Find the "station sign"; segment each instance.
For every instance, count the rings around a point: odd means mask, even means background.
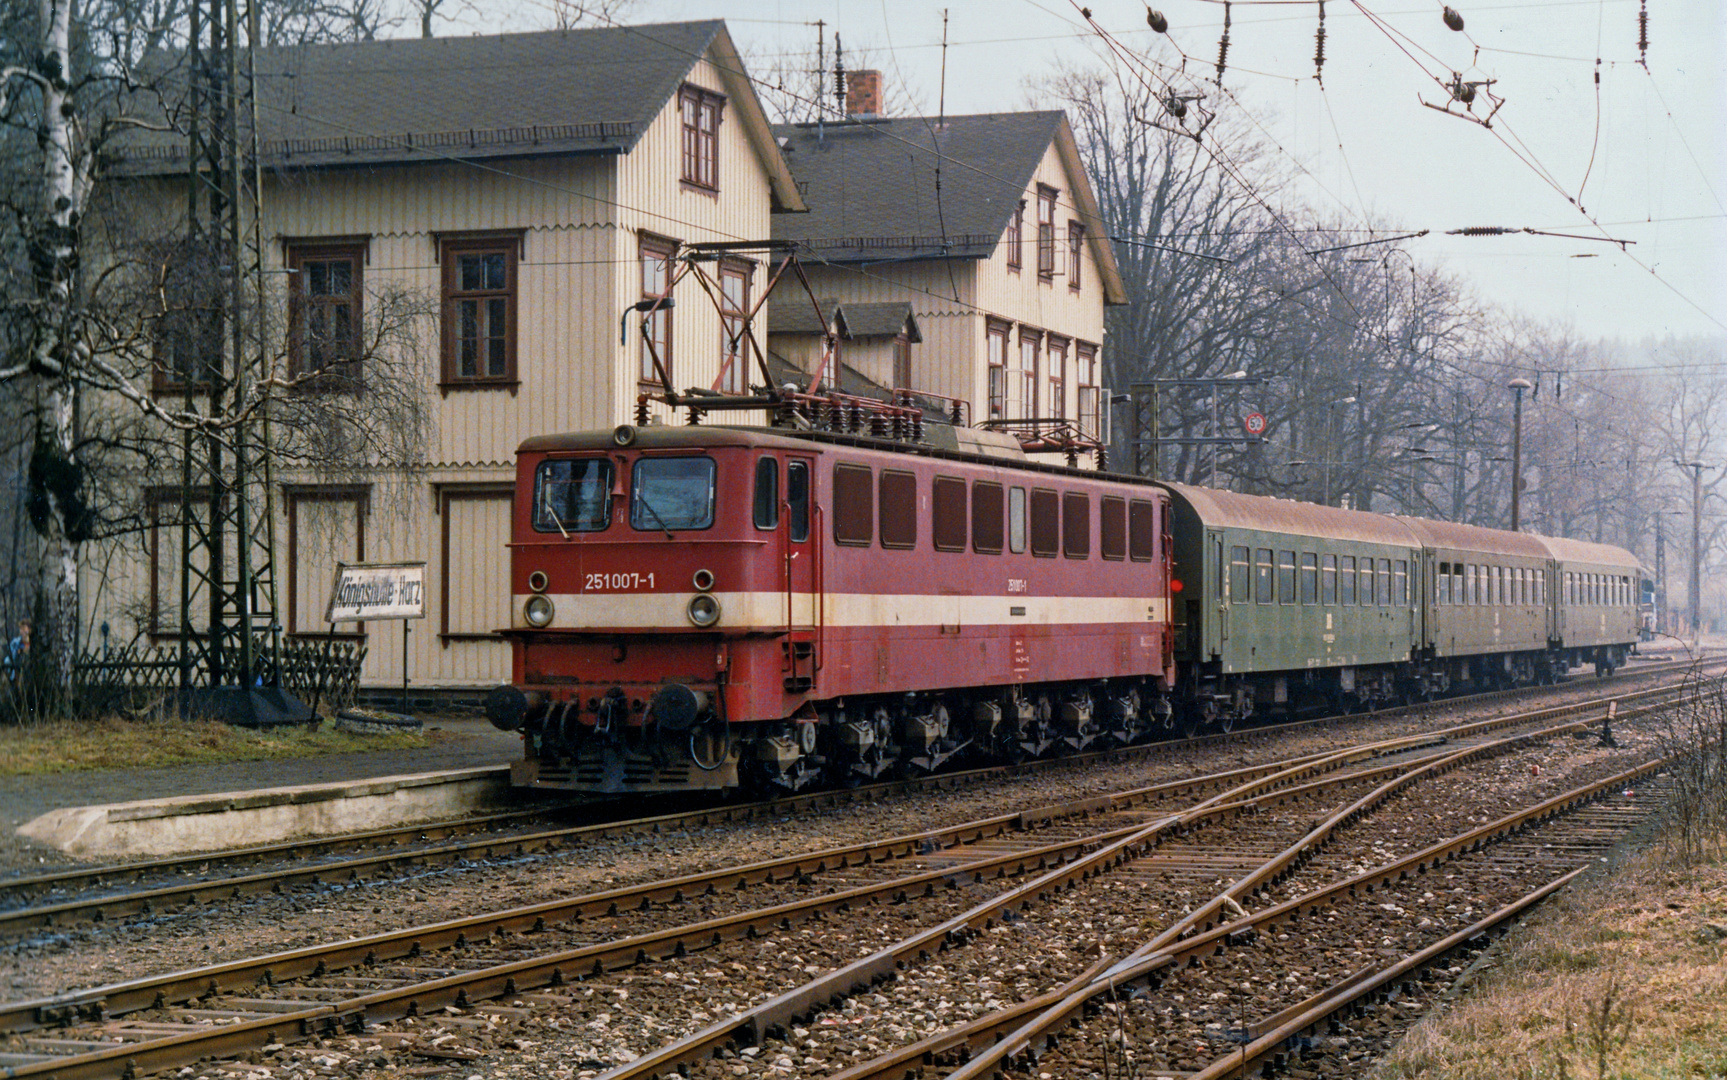
[[[325,618],[326,623],[388,619],[416,619],[424,617],[424,592],[425,562],[339,564]]]

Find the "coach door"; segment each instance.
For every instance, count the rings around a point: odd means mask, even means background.
[[[783,519],[785,642],[784,686],[788,692],[801,693],[814,689],[820,661],[823,598],[821,588],[821,514],[813,493],[814,460],[806,457],[790,457],[786,465],[786,492]]]

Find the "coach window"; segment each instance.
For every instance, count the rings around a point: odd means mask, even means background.
[[[1410,606],[1410,594],[1408,572],[1408,562],[1404,560],[1397,560],[1393,566],[1392,604],[1400,606]]]
[[[967,513],[966,484],[962,478],[936,476],[932,483],[932,544],[939,551],[963,551],[966,545]]]
[[[1382,557],[1378,562],[1377,604],[1382,607],[1392,605],[1392,582],[1391,559]]]
[[[755,528],[762,530],[772,530],[777,528],[779,523],[779,473],[777,460],[771,457],[764,457],[758,460],[756,469],[753,504],[753,517]]]
[[[794,461],[787,464],[786,475],[786,501],[789,538],[792,542],[801,543],[809,539],[810,470],[806,462]]]
[[[1230,550],[1231,555],[1229,581],[1229,593],[1232,603],[1245,604],[1251,600],[1251,580],[1252,574],[1249,559],[1249,548],[1245,546],[1232,546]]]
[[[1300,583],[1300,602],[1304,605],[1315,605],[1318,601],[1318,563],[1316,554],[1303,552],[1301,556]]]
[[[1127,547],[1127,516],[1125,499],[1105,496],[1100,503],[1100,527],[1099,546],[1102,559],[1119,562],[1125,558]]]
[[[1496,565],[1489,569],[1490,586],[1489,591],[1489,603],[1501,606],[1505,603],[1502,568]]]
[[[1019,554],[1025,552],[1027,547],[1027,505],[1025,488],[1013,487],[1008,490],[1009,499],[1008,503],[1009,549],[1011,553]]]
[[[1004,495],[1002,486],[996,483],[978,482],[972,486],[971,517],[971,531],[973,550],[980,553],[995,554],[1001,553],[1003,546]]]
[[[1476,572],[1477,568],[1475,564],[1465,564],[1465,577],[1466,589],[1464,603],[1468,605],[1476,605],[1478,596]]]
[[[1277,557],[1278,597],[1279,603],[1283,605],[1292,605],[1296,603],[1296,594],[1295,553],[1291,550],[1280,550]]]
[[[1134,561],[1151,561],[1156,558],[1159,533],[1156,504],[1150,501],[1134,500],[1129,507],[1129,556]],[[1244,589],[1242,595],[1245,599],[1247,594]]]
[[[1337,556],[1333,554],[1322,555],[1321,578],[1321,603],[1327,606],[1336,605],[1338,598],[1338,571]]]
[[[1029,526],[1031,553],[1037,557],[1055,557],[1060,549],[1060,521],[1061,507],[1058,493],[1048,489],[1033,489],[1030,498]]]
[[[1374,558],[1370,556],[1361,556],[1358,563],[1359,569],[1358,598],[1361,606],[1373,606],[1375,602],[1374,567]]]
[[[1090,497],[1082,493],[1068,492],[1063,494],[1062,507],[1063,554],[1070,559],[1089,559],[1091,548]]]
[[[1434,602],[1438,605],[1449,605],[1451,601],[1450,588],[1450,563],[1440,562],[1437,568],[1437,575],[1434,582]]]
[[[916,547],[918,508],[916,475],[908,472],[884,470],[880,477],[879,508],[881,546],[885,548],[912,549]]]
[[[1255,576],[1255,602],[1261,605],[1269,605],[1275,602],[1275,582],[1271,549],[1256,549]]]
[[[863,466],[836,464],[833,471],[834,539],[836,543],[851,546],[869,546],[873,537],[873,490],[871,469]]]
[[[1340,591],[1340,605],[1345,606],[1355,605],[1356,600],[1356,558],[1352,556],[1342,556],[1339,575]]]

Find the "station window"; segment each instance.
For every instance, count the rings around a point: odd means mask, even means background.
[[[1291,605],[1296,604],[1296,570],[1295,553],[1291,550],[1279,550],[1278,555],[1278,599],[1280,604]]]
[[[1057,492],[1046,489],[1033,489],[1031,493],[1030,512],[1030,537],[1032,555],[1039,557],[1055,557],[1060,547],[1060,500]]]
[[[1082,493],[1069,492],[1064,494],[1062,502],[1063,530],[1063,552],[1066,557],[1074,559],[1088,559],[1090,555],[1091,539],[1090,497]]]
[[[753,506],[753,517],[755,528],[762,530],[777,529],[779,522],[779,473],[777,460],[771,457],[760,458],[756,466]]]
[[[789,539],[797,544],[809,540],[810,502],[810,468],[808,462],[795,461],[787,463],[786,476],[786,499]]]
[[[932,544],[939,551],[964,551],[967,537],[967,501],[966,483],[962,478],[936,476],[932,483]]]
[[[1010,552],[1017,554],[1025,552],[1027,539],[1026,500],[1025,488],[1015,487],[1008,490],[1009,499],[1008,503],[1009,547]]]
[[[1133,561],[1151,561],[1157,557],[1159,529],[1155,502],[1134,499],[1129,508],[1129,555]]]
[[[1394,563],[1392,600],[1393,604],[1405,607],[1410,606],[1411,595],[1408,571],[1408,562],[1404,560],[1398,560]]]
[[[917,539],[918,507],[916,476],[908,472],[883,470],[879,480],[880,518],[880,538],[882,548],[909,549],[915,548]]]
[[[1127,510],[1126,501],[1119,497],[1105,497],[1100,501],[1099,536],[1100,555],[1106,560],[1119,561],[1125,558],[1127,551]]]
[[[1313,605],[1318,603],[1319,583],[1318,558],[1317,554],[1304,552],[1301,556],[1300,577],[1300,600],[1303,605]]]
[[[833,471],[834,539],[837,544],[852,546],[868,546],[873,538],[873,521],[874,515],[872,473],[869,467],[836,463]]]
[[[1255,569],[1255,602],[1261,605],[1269,605],[1275,602],[1274,579],[1271,549],[1257,549]]]
[[[973,549],[980,553],[999,554],[1003,547],[1004,494],[1001,484],[980,481],[972,486],[971,527]]]
[[[1228,589],[1231,602],[1239,604],[1247,604],[1251,598],[1251,568],[1249,560],[1249,548],[1245,546],[1232,546]]]
[[[1356,556],[1342,556],[1340,574],[1340,604],[1344,606],[1353,606],[1356,602]]]

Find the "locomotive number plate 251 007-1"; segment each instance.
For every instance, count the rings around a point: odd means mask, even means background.
[[[584,591],[597,591],[643,589],[654,589],[654,574],[633,572],[593,572],[585,575]]]

